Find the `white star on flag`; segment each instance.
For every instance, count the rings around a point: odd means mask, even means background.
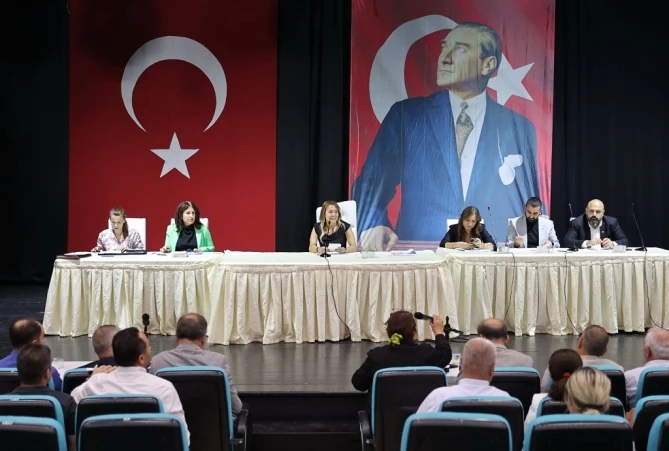
[[[176,134],[175,132],[170,143],[169,149],[151,149],[152,152],[164,160],[163,168],[160,177],[162,178],[165,174],[169,173],[172,169],[176,169],[188,178],[190,179],[188,169],[185,161],[200,149],[182,149]]]
[[[522,81],[533,65],[533,63],[514,69],[512,67],[504,55],[502,55],[502,60],[497,72],[497,75],[488,81],[488,87],[497,92],[497,102],[503,106],[513,94],[514,95],[530,100],[533,100],[528,92],[522,83]]]

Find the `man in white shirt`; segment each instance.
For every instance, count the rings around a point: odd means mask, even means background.
[[[597,325],[590,325],[583,332],[577,343],[576,352],[580,355],[583,366],[604,365],[608,365],[615,366],[624,372],[624,368],[615,362],[608,359],[603,358],[607,351],[609,336],[605,329]],[[548,368],[546,368],[541,383],[541,388],[542,392],[548,392],[548,382],[551,380]]]
[[[161,400],[165,412],[178,416],[184,423],[189,441],[189,434],[182,405],[177,392],[172,383],[147,372],[151,362],[151,346],[146,336],[135,327],[131,327],[120,331],[115,334],[112,341],[112,345],[115,361],[118,366],[116,370],[108,373],[94,374],[83,384],[73,390],[71,394],[77,403],[87,396],[109,394],[149,394],[157,396]]]
[[[669,331],[658,327],[653,327],[646,333],[643,352],[647,362],[644,366],[632,369],[625,372],[626,388],[629,404],[633,406],[636,401],[638,384],[641,373],[644,369],[652,367],[664,367],[669,368]]]
[[[433,390],[421,404],[418,409],[417,413],[432,412],[440,412],[444,401],[454,397],[477,396],[500,396],[509,397],[509,393],[490,386],[490,382],[493,378],[496,360],[496,349],[492,342],[486,339],[478,337],[468,341],[464,347],[461,358],[462,370],[462,379],[454,386],[443,387]]]
[[[609,249],[618,244],[627,246],[629,242],[625,234],[619,224],[616,218],[604,215],[605,211],[603,202],[598,199],[593,199],[588,203],[583,216],[574,219],[570,222],[569,227],[564,239],[564,243],[568,248],[574,248]]]

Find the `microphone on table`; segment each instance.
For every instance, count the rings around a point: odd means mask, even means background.
[[[570,213],[570,219],[569,223],[568,228],[571,227],[571,218],[575,218],[574,217],[571,204],[569,201],[568,205]],[[575,252],[579,250],[576,246],[574,242],[572,242],[572,246],[568,248],[568,251],[573,252],[571,251]]]
[[[631,204],[632,208],[632,215],[638,232],[641,243],[641,247],[634,250],[638,251],[642,251],[647,252],[647,248],[645,247],[640,228],[637,220],[635,214],[634,207],[634,203]]]
[[[490,207],[488,205],[488,210],[490,218],[492,231],[493,231],[493,238],[494,244],[493,242],[494,248],[496,251],[496,242],[498,238],[497,237],[496,231],[493,218],[492,216]]]
[[[145,312],[142,316],[142,320],[144,325],[144,333],[148,335],[148,329],[150,316],[146,313]]]

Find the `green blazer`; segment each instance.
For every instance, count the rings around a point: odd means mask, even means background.
[[[200,228],[195,228],[196,237],[198,248],[204,252],[212,252],[216,250],[210,233],[207,227],[203,223]],[[176,225],[172,224],[167,227],[166,234],[165,246],[169,248],[171,252],[174,252],[179,236]]]

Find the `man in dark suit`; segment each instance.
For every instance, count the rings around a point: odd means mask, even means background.
[[[596,199],[592,199],[588,204],[582,217],[575,218],[571,221],[567,232],[564,239],[565,245],[571,248],[591,248],[596,249],[600,248],[607,249],[611,248],[615,245],[623,245],[627,246],[629,242],[625,234],[619,224],[616,218],[604,215],[605,211],[603,201]]]
[[[486,93],[487,82],[500,65],[502,44],[498,34],[490,27],[477,23],[461,23],[454,28],[443,41],[437,69],[437,83],[443,90],[428,97],[410,98],[394,104],[383,121],[361,171],[352,188],[352,197],[358,204],[358,222],[361,246],[368,249],[387,248],[399,238],[403,240],[439,241],[448,218],[457,218],[466,206],[492,207],[494,222],[506,223],[509,218],[522,215],[525,200],[539,192],[536,149],[536,133],[533,124],[524,117],[492,100]],[[387,208],[394,195],[401,184],[401,206],[395,229],[391,228]]]

